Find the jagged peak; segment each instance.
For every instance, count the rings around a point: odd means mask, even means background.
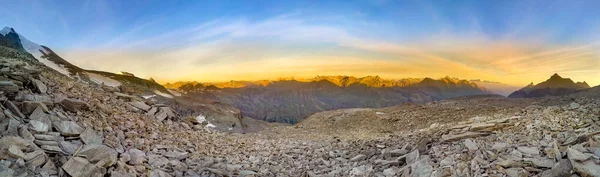
[[[552,79],[563,79],[561,76],[556,73],[555,73],[549,78]]]
[[[5,35],[11,32],[12,32],[16,33],[14,29],[15,28],[8,27],[4,27],[1,31],[0,29],[0,34]]]

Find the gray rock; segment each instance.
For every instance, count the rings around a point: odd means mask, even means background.
[[[138,149],[133,148],[133,149],[128,150],[127,154],[128,153],[131,159],[128,163],[132,165],[139,165],[146,161],[146,154],[142,151]]]
[[[168,159],[160,155],[150,155],[148,158],[148,164],[153,167],[158,168],[164,167],[168,162]]]
[[[44,145],[40,146],[45,152],[53,154],[59,153],[63,153],[62,149],[60,147],[56,146],[47,145]]]
[[[360,154],[350,159],[350,162],[354,162],[364,160],[366,157],[366,155]]]
[[[26,117],[14,103],[8,100],[4,102],[4,106],[14,115],[21,119],[25,119]]]
[[[163,111],[158,111],[160,112],[155,115],[155,116],[157,120],[157,121],[161,122],[167,118],[168,117],[167,113]]]
[[[527,161],[529,161],[530,162],[537,167],[546,168],[552,168],[554,165],[554,161],[553,159],[543,158],[525,158],[522,160]]]
[[[64,136],[77,136],[81,134],[84,130],[83,128],[76,123],[72,121],[61,121],[54,124],[56,129]]]
[[[12,81],[8,80],[0,80],[0,91],[2,91],[11,95],[14,94],[19,91],[19,86],[13,83]]]
[[[592,154],[588,154],[582,153],[572,148],[568,148],[567,151],[567,155],[575,172],[584,177],[595,177],[600,176],[600,165],[596,164],[597,159],[592,160],[590,159],[593,155]]]
[[[518,177],[525,176],[522,168],[510,168],[505,170],[506,171],[506,175],[510,177]]]
[[[391,153],[392,157],[396,157],[404,155],[408,153],[410,151],[403,149],[395,149],[391,151],[390,150],[390,155]]]
[[[43,94],[47,93],[47,89],[48,90],[46,85],[41,81],[36,79],[32,79],[32,83],[33,83],[35,87],[37,92]]]
[[[575,102],[573,102],[569,104],[569,108],[572,109],[578,109],[580,106],[581,105]]]
[[[118,153],[113,149],[104,145],[99,145],[93,144],[91,145],[87,145],[77,154],[80,156],[86,157],[89,161],[90,162],[101,166],[106,168],[107,167],[111,166],[117,162],[117,159]]]
[[[34,134],[33,137],[34,135],[35,139],[40,140],[50,141],[54,141],[58,139],[58,137],[57,136],[42,134]]]
[[[15,145],[10,145],[8,149],[8,152],[9,156],[13,157],[14,158],[25,158],[25,155],[19,147]]]
[[[412,171],[411,176],[416,177],[430,177],[432,172],[433,172],[433,166],[430,165],[427,160],[423,159],[414,163],[411,167],[412,167]]]
[[[497,142],[491,147],[495,150],[501,150],[505,149],[508,145],[507,143],[501,143]]]
[[[151,116],[153,116],[157,113],[158,109],[157,107],[152,107],[146,114],[146,115]]]
[[[152,108],[143,102],[139,101],[134,101],[132,102],[128,102],[128,104],[129,104],[136,108],[146,111],[146,112],[150,110]]]
[[[571,174],[570,172],[572,168],[572,166],[569,160],[567,159],[561,159],[558,163],[553,166],[552,169],[544,171],[541,175],[541,177],[561,177],[570,176]]]
[[[38,140],[34,140],[34,143],[39,146],[45,145],[52,146],[58,146],[58,142],[54,141],[48,141]]]
[[[172,118],[176,117],[176,116],[172,110],[168,107],[160,107],[160,111],[164,112],[166,114],[168,118]]]
[[[6,177],[10,177],[14,176],[14,170],[8,167],[11,165],[11,162],[6,160],[0,160],[0,176]]]
[[[86,159],[78,157],[74,157],[70,159],[62,166],[62,169],[68,174],[73,177],[99,177],[104,176],[105,170],[87,161]]]
[[[39,108],[43,111],[48,112],[49,110],[45,104],[41,102],[37,101],[25,101],[21,103],[21,110],[23,114],[28,115],[32,114],[37,108]]]
[[[419,159],[420,155],[418,151],[419,150],[416,150],[406,155],[406,164],[411,164],[415,162]]]
[[[579,151],[572,148],[568,148],[567,151],[567,155],[570,160],[575,161],[585,161],[589,159],[593,155],[589,154],[585,154]]]
[[[481,132],[465,132],[465,133],[454,135],[442,135],[442,140],[443,142],[447,142],[459,140],[467,138],[474,138],[482,136],[486,136],[490,134],[491,133]]]
[[[19,136],[20,136],[25,139],[30,141],[35,140],[35,138],[29,131],[27,127],[23,127],[21,128],[20,128],[19,132]]]
[[[164,154],[164,156],[170,159],[173,159],[182,160],[188,157],[190,153],[182,152],[170,151],[172,152],[168,152]]]
[[[156,169],[152,171],[150,175],[150,177],[171,177],[171,175],[161,170],[157,169]]]
[[[85,102],[73,99],[67,98],[68,99],[64,99],[58,104],[60,105],[66,110],[71,112],[75,112],[89,109],[89,107],[87,103]]]
[[[529,147],[521,146],[516,149],[523,153],[533,155],[539,155],[540,153],[539,149],[536,147]]]
[[[75,144],[68,141],[60,141],[59,143],[59,147],[65,152],[70,155],[73,155],[76,151],[76,150],[80,148],[80,145]]]
[[[464,145],[471,151],[475,151],[479,149],[476,143],[474,142],[470,139],[466,139],[464,142]]]
[[[257,173],[253,171],[245,170],[243,170],[238,173],[239,175],[239,176],[243,177],[253,175],[257,175]]]
[[[101,137],[95,132],[91,129],[86,129],[84,132],[79,135],[79,136],[83,142],[87,145],[96,144],[102,144],[102,137]]]
[[[29,129],[36,133],[45,133],[49,131],[50,126],[43,122],[36,120],[30,120],[29,125],[30,128]]]

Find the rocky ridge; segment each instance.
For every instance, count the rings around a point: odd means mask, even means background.
[[[559,96],[574,93],[578,91],[591,88],[586,82],[575,82],[568,78],[564,78],[555,73],[547,80],[538,84],[534,84],[532,83],[508,95],[508,97],[513,98],[530,98],[534,97],[555,96]]]

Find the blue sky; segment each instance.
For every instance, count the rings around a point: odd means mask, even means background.
[[[32,41],[49,46],[69,61],[87,68],[111,71],[130,71],[142,76],[158,78],[166,81],[183,80],[198,80],[215,81],[235,79],[265,79],[290,76],[303,77],[327,74],[378,75],[394,78],[409,77],[439,77],[448,75],[466,78],[478,77],[518,84],[540,81],[557,71],[575,79],[600,84],[600,80],[585,76],[598,75],[598,42],[600,38],[600,1],[419,1],[364,0],[360,1],[110,1],[95,0],[75,1],[24,1],[0,1],[0,22],[15,29]]]

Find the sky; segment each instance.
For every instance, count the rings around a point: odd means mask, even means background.
[[[30,40],[51,48],[68,61],[83,68],[113,72],[126,71],[145,78],[153,77],[159,82],[190,81],[213,82],[233,80],[255,80],[288,77],[310,78],[319,75],[348,75],[357,76],[378,75],[387,79],[397,79],[411,77],[453,77],[497,81],[514,85],[525,85],[531,82],[538,83],[548,78],[554,73],[593,85],[600,85],[600,10],[600,1],[521,1],[442,0],[430,1],[419,0],[399,1],[386,0],[296,1],[189,1],[139,0],[135,1],[73,0],[0,0],[0,24],[11,27]]]

